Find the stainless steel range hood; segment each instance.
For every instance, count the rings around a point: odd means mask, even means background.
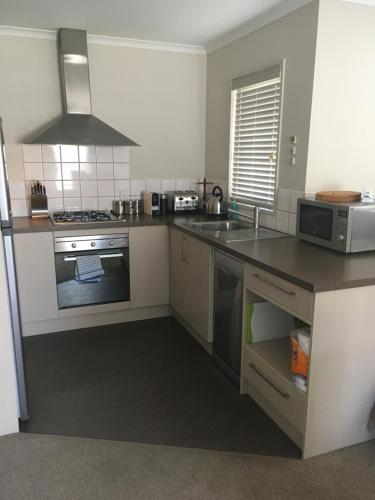
[[[67,29],[59,29],[59,44],[61,76],[65,114],[27,140],[26,143],[39,144],[100,145],[129,146],[139,146],[133,141],[99,119],[92,114],[89,75],[87,43],[87,35],[85,30]]]

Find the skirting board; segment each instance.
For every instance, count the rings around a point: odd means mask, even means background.
[[[28,322],[22,324],[23,333],[23,337],[56,332],[91,327],[102,325],[126,322],[163,317],[172,315],[172,311],[169,305],[156,306],[144,308],[130,309],[94,314],[75,316],[36,322]]]

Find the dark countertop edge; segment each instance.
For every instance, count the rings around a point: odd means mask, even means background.
[[[301,279],[292,274],[284,272],[276,267],[267,264],[249,256],[232,247],[230,243],[223,243],[215,238],[211,238],[206,235],[185,226],[186,218],[190,216],[186,214],[177,215],[159,216],[157,217],[143,214],[138,216],[129,216],[129,219],[122,223],[117,222],[81,224],[57,225],[52,224],[49,219],[37,220],[33,220],[29,217],[18,217],[14,218],[14,222],[13,233],[54,232],[76,230],[84,229],[84,230],[101,228],[110,229],[114,229],[134,227],[140,227],[164,225],[168,225],[196,238],[243,261],[254,265],[313,293],[318,293],[375,285],[375,279],[371,277],[355,280],[340,282],[326,283],[322,286]],[[201,216],[196,217],[202,220],[208,220]],[[293,238],[289,234],[287,238]]]

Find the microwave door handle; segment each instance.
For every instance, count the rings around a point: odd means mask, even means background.
[[[123,253],[117,253],[113,254],[100,254],[100,259],[120,258],[123,257]],[[64,257],[64,262],[69,262],[78,260],[76,256],[67,256],[69,257]]]

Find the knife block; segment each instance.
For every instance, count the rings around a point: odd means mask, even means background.
[[[30,205],[31,215],[32,219],[39,219],[48,218],[48,203],[47,196],[43,194],[32,194],[30,197]]]

